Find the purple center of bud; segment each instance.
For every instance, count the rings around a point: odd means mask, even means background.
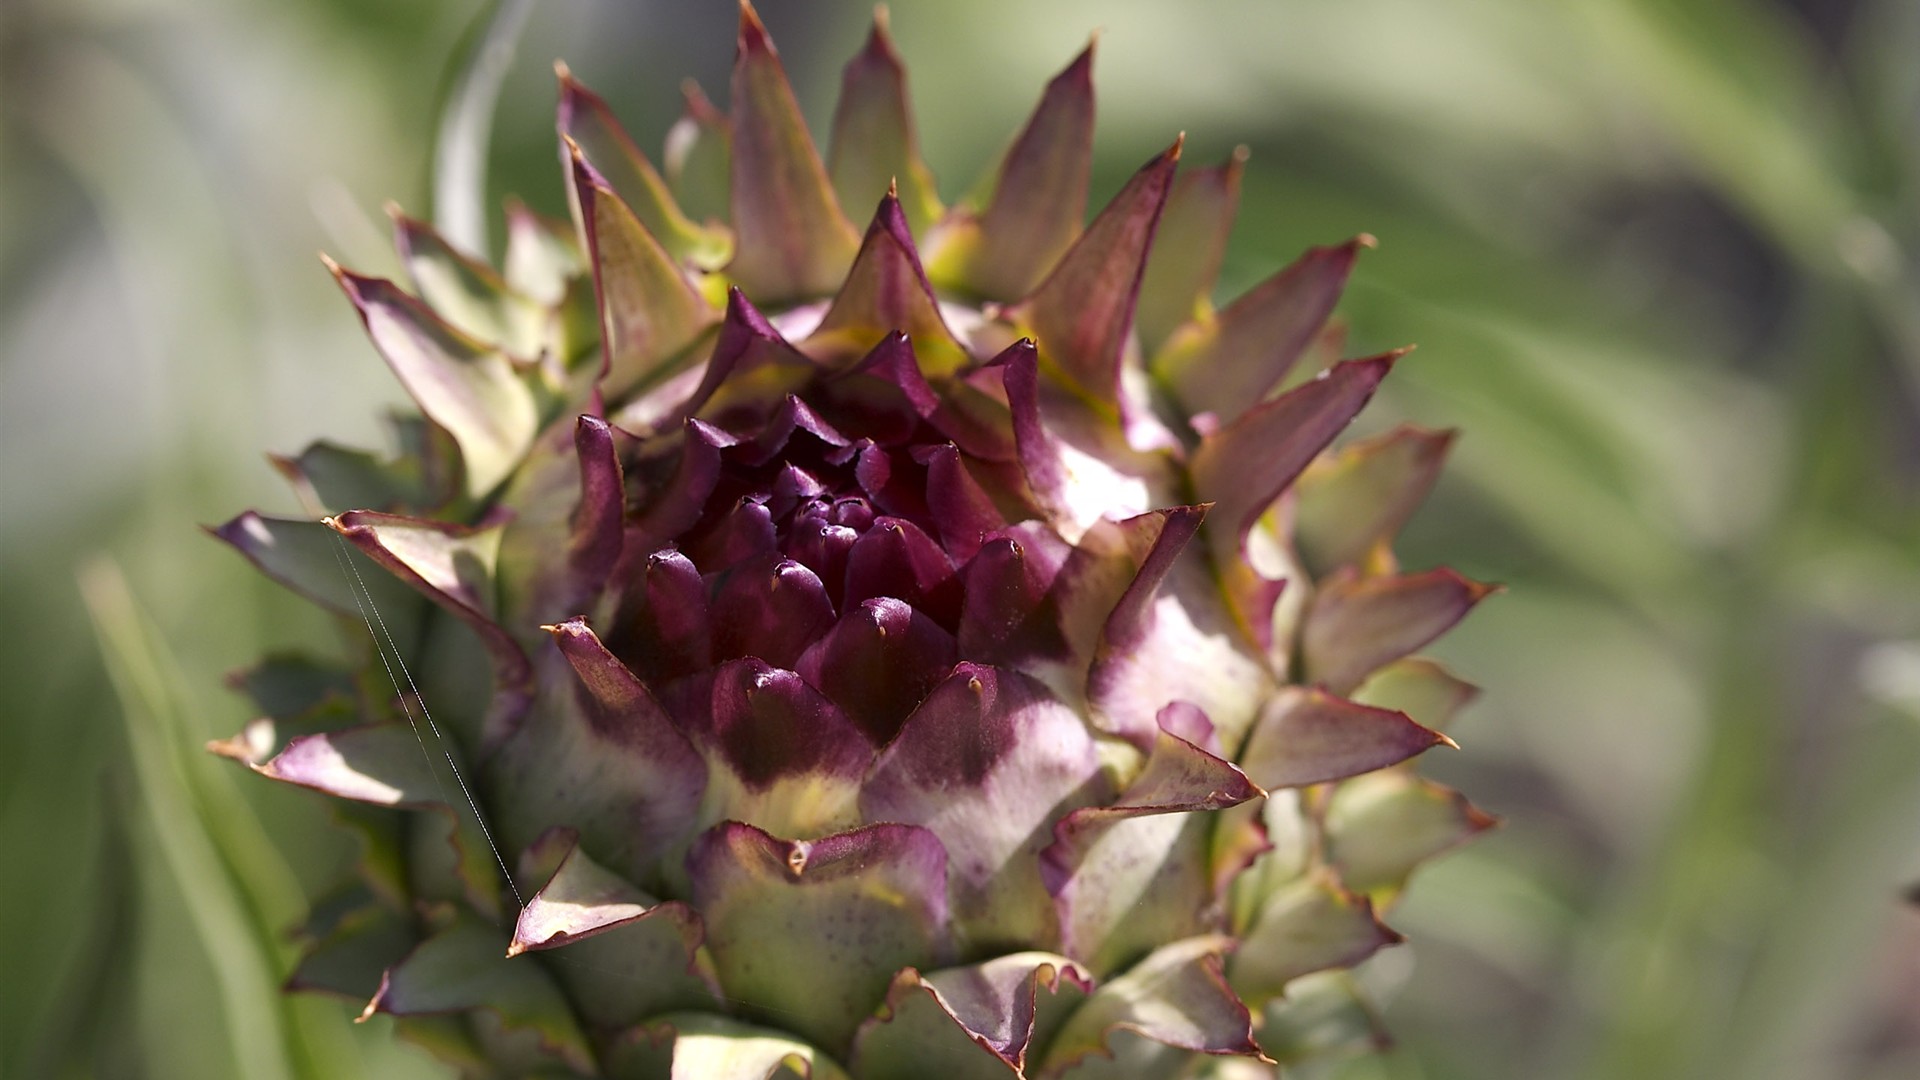
[[[964,527],[944,516],[930,493],[930,463],[951,444],[916,414],[869,393],[880,378],[857,373],[826,378],[769,409],[732,409],[702,442],[691,432],[674,454],[642,455],[629,471],[640,521],[691,522],[642,561],[634,560],[613,576],[622,601],[610,647],[653,687],[670,711],[699,710],[718,666],[746,658],[798,673],[878,745],[889,741],[912,710],[957,662],[963,593],[951,545]]]

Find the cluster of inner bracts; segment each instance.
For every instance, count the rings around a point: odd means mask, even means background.
[[[1451,434],[1404,427],[1329,450],[1400,354],[1340,362],[1330,315],[1363,239],[1311,252],[1222,309],[1211,304],[1242,161],[1180,172],[1177,141],[1085,224],[1092,123],[1091,48],[1058,76],[979,194],[945,208],[918,158],[901,69],[881,23],[848,69],[827,158],[816,152],[763,27],[745,8],[728,115],[692,91],[657,171],[599,100],[561,70],[560,135],[572,221],[554,222],[514,205],[500,271],[457,251],[423,222],[395,219],[413,289],[332,267],[376,345],[417,403],[393,460],[321,443],[280,464],[313,517],[242,516],[215,531],[271,575],[342,617],[356,663],[276,656],[237,677],[264,715],[215,748],[270,777],[330,793],[365,850],[359,880],[316,908],[292,986],[353,996],[472,1073],[752,1078],[786,1068],[816,1076],[1173,1075],[1272,1075],[1273,1064],[1380,1038],[1355,965],[1400,938],[1376,917],[1418,863],[1491,824],[1457,794],[1411,771],[1473,689],[1418,652],[1489,592],[1451,571],[1402,572],[1391,541],[1432,485]],[[841,209],[879,205],[863,236]]]

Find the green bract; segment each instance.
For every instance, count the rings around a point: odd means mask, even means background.
[[[1192,1075],[1197,1052],[1234,1077],[1374,1033],[1347,969],[1399,937],[1375,918],[1417,863],[1490,824],[1459,796],[1408,771],[1472,688],[1416,655],[1489,591],[1447,570],[1400,573],[1389,543],[1431,484],[1450,436],[1408,429],[1327,452],[1398,354],[1332,363],[1327,319],[1364,239],[1312,252],[1222,309],[1208,302],[1237,196],[1241,159],[1177,173],[1177,140],[1085,223],[1092,123],[1091,48],[1060,74],[976,196],[944,208],[917,153],[901,69],[881,24],[848,68],[826,160],[817,154],[764,28],[744,9],[727,116],[694,95],[657,172],[601,101],[561,70],[558,131],[572,224],[513,208],[500,271],[461,255],[420,222],[397,220],[412,289],[333,268],[378,349],[418,404],[392,461],[322,443],[280,464],[320,521],[243,515],[216,531],[268,573],[343,617],[361,661],[350,666],[276,657],[239,677],[266,716],[217,748],[269,777],[333,794],[366,849],[362,879],[316,909],[293,987],[351,995],[476,1075],[565,1074],[758,1080],[783,1067],[817,1076]],[[843,211],[875,209],[863,233]]]

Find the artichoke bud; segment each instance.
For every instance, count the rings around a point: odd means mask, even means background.
[[[1089,222],[1093,47],[1071,62],[971,196],[945,207],[917,148],[904,72],[881,19],[846,73],[823,159],[758,16],[744,6],[726,114],[693,88],[658,169],[600,98],[560,68],[557,149],[571,222],[511,205],[500,269],[458,252],[425,223],[394,213],[405,283],[331,270],[414,403],[392,459],[322,443],[278,464],[313,517],[242,515],[215,531],[267,574],[343,618],[352,647],[345,662],[275,656],[238,678],[263,716],[215,749],[270,778],[331,794],[366,851],[360,879],[316,907],[293,987],[348,996],[473,1073],[760,1079],[783,1067],[818,1077],[1185,1075],[1196,1055],[1241,1055],[1248,1075],[1378,1034],[1352,968],[1401,937],[1379,918],[1419,863],[1493,823],[1459,795],[1411,771],[1474,689],[1419,652],[1491,591],[1448,570],[1402,571],[1391,544],[1434,480],[1452,434],[1409,428],[1331,449],[1401,354],[1333,360],[1328,320],[1366,238],[1313,250],[1228,304],[1212,302],[1245,157],[1183,169],[1181,139],[1154,155]]]

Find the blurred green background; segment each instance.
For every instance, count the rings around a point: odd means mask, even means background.
[[[1399,1048],[1315,1074],[1358,1078],[1904,1078],[1920,1075],[1920,912],[1901,900],[1920,875],[1920,10],[1914,0],[1054,0],[895,0],[893,28],[910,65],[928,158],[952,197],[991,159],[1047,78],[1100,26],[1097,200],[1183,128],[1191,162],[1253,148],[1226,289],[1247,286],[1310,244],[1376,234],[1345,303],[1354,352],[1418,341],[1366,426],[1402,418],[1465,429],[1449,475],[1408,538],[1408,564],[1448,563],[1511,587],[1447,640],[1444,656],[1489,690],[1429,769],[1507,820],[1506,828],[1425,871],[1389,920],[1413,939],[1372,964]],[[283,932],[348,858],[318,798],[246,780],[199,748],[247,719],[219,678],[267,647],[327,643],[328,626],[196,529],[249,506],[295,510],[261,451],[292,452],[320,434],[366,444],[399,394],[313,254],[386,271],[381,201],[428,210],[431,140],[445,87],[485,9],[475,0],[15,0],[0,12],[0,837],[0,1077],[436,1076],[440,1067],[339,1003],[276,997],[292,949]],[[559,212],[549,62],[561,55],[655,146],[688,74],[723,95],[735,16],[731,4],[541,0],[508,72],[491,144],[493,186]],[[865,4],[767,0],[762,8],[817,129],[868,15]]]

